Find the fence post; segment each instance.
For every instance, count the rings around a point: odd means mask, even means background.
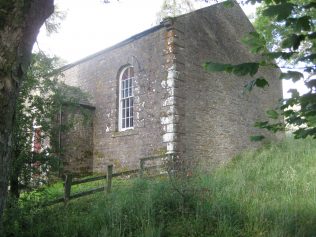
[[[64,203],[67,204],[68,200],[69,202],[71,190],[72,178],[72,174],[67,174],[65,179],[64,188]]]
[[[144,159],[140,159],[140,168],[139,175],[141,179],[143,177],[144,169],[145,160]]]
[[[113,165],[108,165],[107,168],[107,190],[106,188],[107,193],[110,193],[111,192],[112,180],[113,169]]]

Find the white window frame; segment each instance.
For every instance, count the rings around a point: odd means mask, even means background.
[[[131,66],[127,66],[121,71],[119,79],[119,110],[118,127],[119,131],[125,131],[130,129],[134,129],[134,81],[135,77],[134,72],[134,68]],[[122,86],[122,78],[125,71],[131,69],[133,70],[133,76],[127,78],[128,82],[128,84],[131,83],[131,86],[124,87],[125,90],[128,90],[127,95],[127,96],[123,95],[122,90],[123,90]],[[123,110],[128,110],[130,116],[125,116],[127,115],[126,113],[124,117],[123,115]],[[126,104],[128,100],[128,102],[129,106],[123,105],[124,100]],[[128,118],[128,128],[126,125],[127,125],[126,121]],[[124,127],[123,122],[126,122]],[[131,92],[129,92],[129,89],[131,89]],[[132,125],[129,124],[133,123],[132,124]]]

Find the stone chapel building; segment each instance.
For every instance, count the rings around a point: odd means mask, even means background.
[[[67,169],[76,172],[88,171],[103,172],[107,164],[114,164],[114,169],[135,168],[139,163],[139,158],[167,153],[177,153],[181,158],[195,162],[202,161],[204,165],[212,166],[226,162],[241,151],[254,146],[248,137],[263,132],[253,128],[254,122],[266,119],[265,111],[274,107],[282,94],[281,82],[277,79],[279,70],[267,69],[258,73],[270,78],[268,89],[255,89],[250,93],[244,93],[244,86],[250,77],[238,77],[223,73],[207,73],[201,65],[207,61],[237,64],[256,60],[257,56],[251,54],[241,40],[248,32],[255,30],[238,4],[232,7],[226,7],[220,3],[178,17],[166,19],[159,25],[131,37],[111,47],[64,67],[62,80],[69,85],[79,87],[90,95],[90,103],[81,105],[93,114],[91,123],[64,136],[64,141],[77,141],[77,145],[65,150],[64,159]],[[268,135],[272,139],[276,137]]]

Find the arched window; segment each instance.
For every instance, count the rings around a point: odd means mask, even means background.
[[[123,69],[120,76],[119,101],[119,120],[118,122],[120,131],[133,128],[134,125],[133,116],[134,97],[133,92],[134,71],[133,67],[128,67],[124,69]]]

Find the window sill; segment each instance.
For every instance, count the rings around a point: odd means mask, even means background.
[[[138,134],[138,132],[134,129],[129,129],[127,130],[121,131],[117,131],[112,134],[112,138],[120,137],[129,136],[133,136]]]

